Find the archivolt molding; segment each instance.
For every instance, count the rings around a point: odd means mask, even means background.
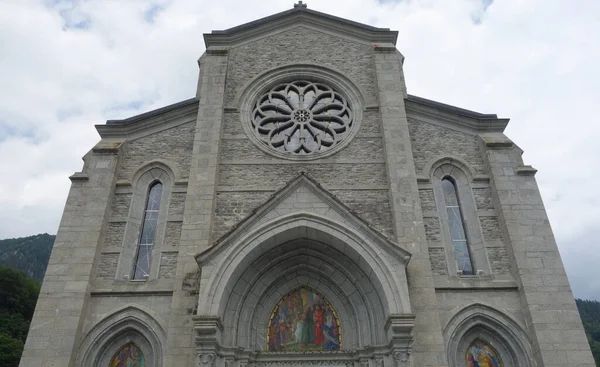
[[[224,318],[225,328],[231,327],[232,336],[225,341],[232,344],[237,337],[237,344],[258,350],[264,349],[265,327],[274,305],[284,296],[294,289],[303,285],[311,287],[325,296],[337,311],[343,328],[343,347],[354,349],[366,345],[376,345],[386,342],[384,328],[376,325],[385,325],[385,317],[381,300],[385,296],[349,257],[321,243],[296,240],[282,245],[266,254],[248,267],[241,277],[242,281],[237,282],[232,288]]]
[[[440,179],[447,175],[456,179],[456,176],[464,176],[466,183],[472,182],[475,176],[474,172],[470,165],[460,158],[444,156],[438,156],[428,162],[425,166],[424,172],[428,172],[430,180],[435,177]]]
[[[396,314],[411,313],[404,269],[407,260],[386,256],[381,246],[374,246],[372,239],[357,232],[347,226],[314,214],[301,212],[280,217],[269,222],[234,243],[222,247],[222,252],[219,256],[210,249],[200,254],[196,258],[200,267],[205,268],[202,273],[211,275],[201,293],[198,309],[198,314],[223,315],[224,295],[229,283],[236,281],[249,264],[273,248],[291,240],[301,238],[324,243],[351,257],[366,274],[372,274],[385,295],[384,307],[386,314]]]
[[[104,318],[95,325],[86,336],[79,348],[78,359],[78,366],[84,367],[107,366],[116,351],[129,342],[133,342],[142,350],[148,367],[158,367],[162,366],[164,352],[163,349],[166,343],[166,335],[162,326],[153,312],[137,305],[128,305]]]
[[[523,329],[510,317],[492,307],[478,303],[467,306],[459,311],[448,323],[444,331],[444,337],[450,365],[454,367],[463,366],[466,351],[471,342],[477,338],[482,339],[491,344],[500,354],[506,367],[528,367],[533,366],[531,343],[529,338]]]
[[[143,163],[138,170],[133,173],[130,178],[130,181],[134,187],[137,186],[141,179],[143,181],[143,176],[150,174],[149,175],[157,179],[161,179],[160,171],[164,171],[168,175],[171,182],[173,182],[181,177],[180,173],[177,167],[177,165],[172,162],[162,159],[155,159]]]

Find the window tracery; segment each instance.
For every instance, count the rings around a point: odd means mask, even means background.
[[[264,144],[275,151],[297,155],[305,155],[329,150],[338,145],[348,134],[353,127],[353,113],[349,104],[345,97],[328,85],[304,80],[291,82],[277,85],[262,95],[257,101],[252,112],[251,121],[252,129],[257,138]]]

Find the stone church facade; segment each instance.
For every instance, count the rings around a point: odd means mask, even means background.
[[[352,22],[308,9],[300,2],[293,9],[231,29],[205,34],[206,51],[199,60],[200,72],[196,97],[154,111],[96,126],[102,140],[85,155],[83,170],[72,175],[70,191],[20,366],[162,366],[239,367],[346,366],[350,367],[461,366],[595,366],[534,176],[536,170],[521,161],[522,150],[502,133],[509,120],[458,108],[407,94],[401,53],[395,47],[397,32]]]

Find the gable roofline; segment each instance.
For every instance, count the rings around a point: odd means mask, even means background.
[[[204,40],[207,49],[212,46],[226,46],[267,33],[280,28],[284,25],[300,20],[304,20],[310,23],[316,24],[323,28],[337,30],[347,34],[353,35],[373,43],[390,43],[396,45],[398,35],[398,31],[392,31],[388,28],[381,28],[372,26],[309,9],[303,5],[299,6],[295,5],[294,8],[281,12],[227,29],[223,30],[214,30],[210,33],[204,33]]]
[[[271,209],[275,207],[297,188],[303,184],[311,188],[316,195],[320,196],[331,203],[334,208],[346,213],[360,225],[365,228],[370,236],[380,243],[391,253],[403,259],[407,264],[412,255],[410,252],[383,234],[327,190],[305,172],[302,172],[277,191],[267,200],[220,237],[208,248],[196,255],[196,260],[200,263],[205,261],[219,252],[230,242],[236,240],[239,236],[243,236],[244,229],[251,227],[252,225]]]
[[[183,118],[189,120],[193,113],[195,118],[195,114],[198,107],[199,98],[193,97],[182,101],[124,119],[118,119],[107,120],[105,124],[95,125],[97,131],[102,138],[120,138],[157,128],[161,125],[168,123],[179,121]]]
[[[450,120],[460,125],[466,126],[479,132],[503,132],[509,122],[509,118],[500,118],[495,114],[487,114],[465,109],[409,94],[405,99],[407,113],[410,112],[439,119]]]

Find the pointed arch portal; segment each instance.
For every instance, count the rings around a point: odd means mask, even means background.
[[[333,356],[355,359],[357,350],[372,359],[376,353],[392,358],[392,350],[409,350],[414,317],[411,312],[405,268],[410,257],[409,253],[374,230],[304,174],[274,196],[241,225],[212,247],[195,257],[202,270],[195,328],[200,355],[223,355],[223,350],[233,350],[232,358],[257,361],[266,358],[288,363],[297,354],[318,356],[319,360]],[[310,212],[298,211],[295,204],[309,202],[322,209]]]

